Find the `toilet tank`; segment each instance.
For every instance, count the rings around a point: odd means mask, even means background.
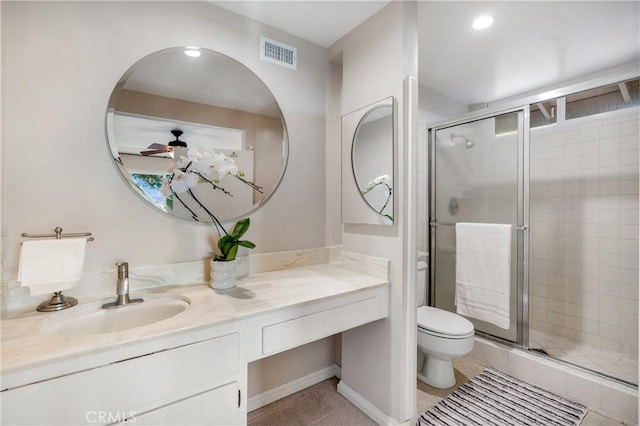
[[[427,278],[427,272],[428,270],[426,261],[417,261],[417,272],[416,277],[417,281],[415,291],[416,289],[416,307],[422,306],[426,304]]]

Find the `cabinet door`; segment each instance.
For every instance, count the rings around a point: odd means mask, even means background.
[[[238,405],[239,393],[237,382],[233,382],[196,395],[146,413],[141,413],[123,423],[128,424],[161,426],[180,425],[241,425],[244,417],[240,412]]]
[[[105,424],[115,423],[138,413],[146,412],[176,402],[237,379],[239,368],[239,350],[238,335],[235,333],[111,364],[105,366],[1,392],[1,425],[62,425]],[[237,407],[237,401],[231,406]]]

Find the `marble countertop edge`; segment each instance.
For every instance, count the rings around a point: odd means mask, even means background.
[[[184,311],[170,318],[147,325],[108,333],[88,335],[62,335],[46,334],[42,332],[43,324],[47,321],[74,314],[73,308],[62,312],[44,313],[26,311],[1,321],[2,332],[1,371],[2,376],[37,367],[45,367],[51,363],[68,360],[78,356],[103,353],[109,350],[181,335],[215,326],[219,326],[269,313],[279,309],[299,306],[388,285],[388,281],[344,268],[338,263],[327,263],[283,270],[253,274],[239,281],[235,289],[220,291],[209,288],[207,283],[198,283],[161,287],[133,293],[130,297],[157,297],[161,295],[178,295],[189,298],[191,306]],[[106,301],[114,298],[97,297],[84,300],[78,306]]]

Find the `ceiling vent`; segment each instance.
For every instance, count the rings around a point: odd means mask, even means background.
[[[297,50],[296,48],[268,38],[261,36],[261,46],[260,59],[269,62],[288,68],[295,70],[297,69]]]

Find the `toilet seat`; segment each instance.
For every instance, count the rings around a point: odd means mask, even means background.
[[[462,339],[470,337],[474,334],[474,326],[469,320],[457,314],[433,307],[425,306],[420,306],[417,311],[417,323],[419,331],[439,337],[451,339]]]
[[[466,339],[474,336],[475,332],[471,332],[465,335],[451,335],[442,333],[438,333],[421,327],[418,327],[418,333],[422,333],[426,334],[443,339],[458,340]]]

